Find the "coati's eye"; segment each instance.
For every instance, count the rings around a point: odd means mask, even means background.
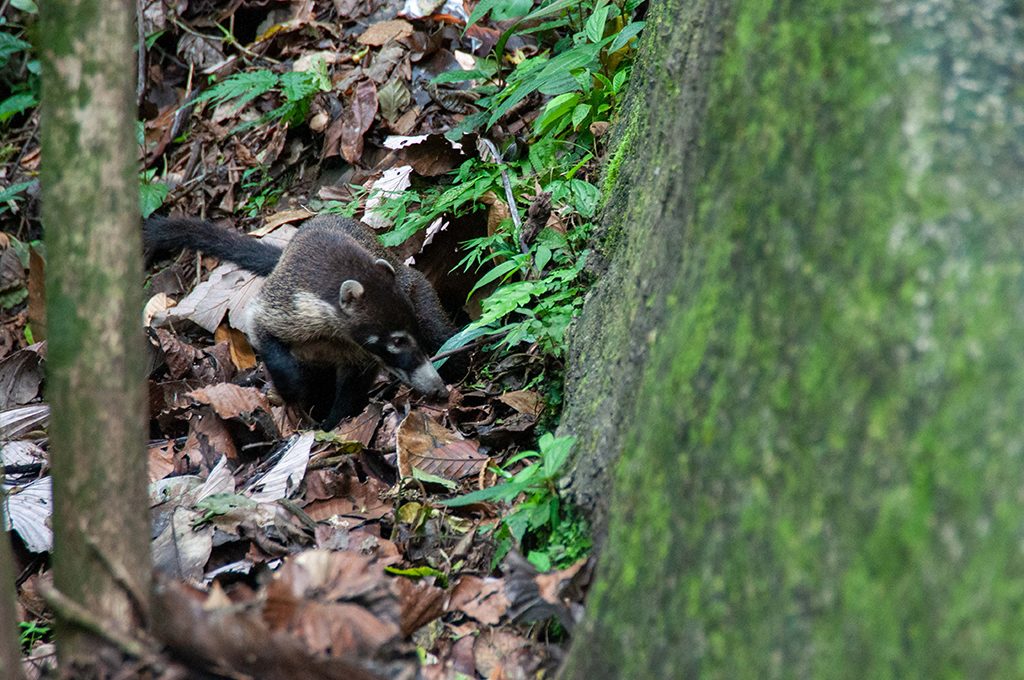
[[[404,333],[395,333],[390,336],[388,340],[388,350],[393,353],[398,353],[403,352],[409,349],[412,342],[409,336]]]

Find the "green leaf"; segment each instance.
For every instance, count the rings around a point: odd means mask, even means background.
[[[561,437],[555,437],[549,433],[544,433],[538,442],[541,452],[543,463],[544,476],[549,479],[555,478],[567,459],[577,439],[573,436]]]
[[[612,82],[612,92],[616,94],[620,92],[628,76],[628,69],[621,69],[615,73]]]
[[[592,43],[599,43],[603,37],[609,9],[609,5],[605,5],[596,9],[588,19],[585,25],[584,31],[587,37]]]
[[[633,22],[627,25],[617,33],[609,49],[612,52],[616,52],[624,46],[635,36],[641,32],[646,22],[640,21],[638,22]]]
[[[240,108],[250,101],[274,89],[280,82],[279,76],[268,70],[263,69],[235,74],[214,85],[194,99],[195,104],[211,100],[217,104],[237,100],[235,108]]]
[[[0,66],[6,65],[10,57],[18,52],[30,50],[32,46],[30,43],[6,32],[0,32]]]
[[[11,0],[11,6],[22,11],[32,14],[38,14],[38,8],[36,4],[33,0]]]
[[[548,248],[544,246],[539,246],[536,251],[534,257],[534,262],[535,266],[538,271],[543,271],[544,267],[550,262],[552,255],[552,251]]]
[[[527,556],[527,560],[540,572],[544,573],[552,570],[552,565],[551,558],[545,553],[537,551],[530,551]]]
[[[522,17],[528,14],[533,5],[533,0],[504,0],[504,2],[499,2],[494,8],[491,13],[491,20],[495,22],[507,21],[511,19]]]
[[[592,108],[590,104],[581,104],[576,106],[573,112],[572,119],[573,128],[578,130],[580,126],[590,114]]]
[[[503,0],[481,0],[470,15],[466,23],[466,30],[482,19],[492,10],[500,4]]]
[[[408,568],[399,568],[391,566],[386,566],[385,572],[393,575],[402,576],[413,579],[418,579],[429,576],[440,578],[445,578],[444,573],[430,566],[423,566]]]
[[[169,192],[169,187],[165,184],[161,182],[144,182],[140,184],[140,208],[143,218],[147,218],[154,212],[161,207]]]
[[[414,467],[412,471],[412,477],[415,479],[425,483],[436,484],[441,486],[450,490],[455,490],[458,486],[456,482],[424,471]]]
[[[146,49],[150,50],[159,38],[163,36],[167,31],[163,29],[154,32],[146,37],[145,42]]]
[[[440,501],[441,504],[450,507],[459,507],[472,504],[496,500],[510,500],[520,493],[523,489],[518,489],[510,495],[511,489],[511,485],[505,483],[478,490],[450,499]]]
[[[578,92],[568,92],[559,95],[550,100],[541,114],[535,121],[534,126],[535,133],[539,135],[544,133],[549,127],[553,127],[561,118],[571,112],[579,101],[580,96]]]
[[[9,97],[0,102],[0,122],[5,121],[15,115],[35,106],[38,102],[34,94],[28,93],[20,93]]]
[[[15,184],[2,189],[0,189],[0,203],[6,203],[13,200],[17,200],[22,192],[32,185],[33,181],[28,181]]]
[[[479,280],[467,296],[467,300],[479,289],[484,286],[499,278],[510,276],[513,272],[517,271],[522,267],[522,263],[521,259],[510,259],[498,265],[492,269]]]

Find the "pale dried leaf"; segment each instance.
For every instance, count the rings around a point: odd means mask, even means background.
[[[0,412],[0,438],[7,439],[16,439],[34,431],[45,428],[50,414],[50,408],[48,404],[33,404],[11,409]]]
[[[168,310],[177,305],[177,301],[166,294],[161,292],[154,295],[149,299],[144,307],[143,316],[144,326],[148,327],[152,326],[154,317],[161,314],[166,314]]]
[[[227,263],[219,266],[212,271],[206,281],[198,285],[174,307],[166,311],[154,314],[152,326],[164,326],[177,321],[188,320],[213,333],[227,314],[230,325],[247,333],[250,321],[247,312],[248,304],[262,286],[263,279],[231,263]],[[287,224],[276,229],[261,240],[271,245],[283,247],[297,230]]]
[[[17,440],[0,443],[0,461],[4,466],[26,465],[46,462],[46,455],[43,449],[34,442],[26,440]]]
[[[226,456],[222,456],[214,467],[210,472],[206,480],[194,493],[192,503],[193,505],[204,499],[216,494],[231,494],[235,492],[235,482],[231,471],[228,466],[228,460]]]
[[[371,185],[369,195],[366,201],[363,222],[376,229],[383,229],[391,226],[391,220],[375,208],[385,201],[398,196],[411,185],[412,165],[403,165],[388,169]]]
[[[293,441],[275,466],[264,475],[253,482],[244,493],[253,499],[260,502],[272,502],[283,498],[295,492],[304,477],[311,447],[314,441],[314,432],[308,432],[301,435]]]
[[[52,514],[52,478],[48,476],[33,481],[26,485],[5,489],[5,529],[14,529],[20,536],[29,550],[36,553],[50,552],[53,545],[53,536],[50,519]]]
[[[202,513],[180,506],[174,509],[169,521],[160,534],[152,543],[153,568],[172,577],[196,583],[202,578],[205,566],[212,552],[214,527],[208,524],[197,528],[193,528],[197,521],[202,517]]]

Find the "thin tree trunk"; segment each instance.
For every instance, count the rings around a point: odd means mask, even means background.
[[[584,310],[575,346],[567,427],[580,436],[576,497],[603,502],[602,467],[616,470],[607,531],[596,583],[562,678],[759,678],[1018,677],[1024,667],[1024,341],[1024,90],[1024,28],[1019,2],[996,0],[764,2],[760,0],[665,0],[653,2],[634,82],[634,99],[609,171],[608,275]]]
[[[0,531],[0,678],[19,680],[23,678],[17,621],[15,593],[15,580],[16,576],[10,542],[10,535],[6,532]],[[0,488],[0,530],[3,526],[6,503],[6,493]],[[0,474],[2,474],[2,465],[0,465]]]
[[[49,331],[47,399],[52,403],[51,452],[54,482],[55,588],[116,633],[129,633],[140,625],[150,578],[148,504],[145,492],[143,361],[141,329],[141,250],[139,233],[134,91],[135,69],[132,55],[134,4],[123,0],[48,0],[40,4],[43,73],[42,114],[42,157],[43,219],[48,256],[46,283]],[[70,621],[57,619],[58,651],[64,671],[94,662],[104,645]]]

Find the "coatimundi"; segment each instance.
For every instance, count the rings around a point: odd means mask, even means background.
[[[267,278],[250,308],[250,333],[256,349],[261,353],[278,394],[287,402],[300,405],[327,429],[333,428],[344,417],[358,413],[368,401],[367,393],[381,366],[418,391],[438,398],[447,395],[446,386],[428,359],[454,332],[433,288],[421,273],[399,262],[380,245],[372,231],[360,222],[334,215],[322,215],[304,222],[284,250],[203,220],[184,218],[149,218],[144,225],[144,243],[148,257],[188,249],[203,251]]]

